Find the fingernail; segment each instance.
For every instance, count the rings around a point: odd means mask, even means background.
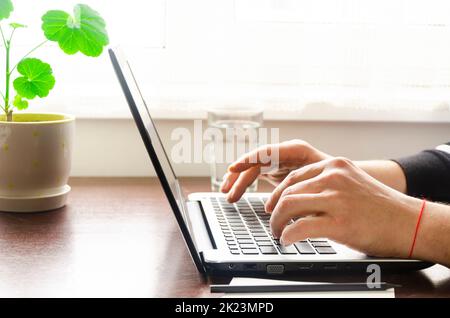
[[[221,187],[221,191],[223,192],[227,192],[228,190],[229,184],[230,184],[229,180],[225,179],[222,184]]]
[[[285,238],[281,237],[280,239],[280,243],[284,246],[287,246],[292,244],[287,240]]]
[[[227,201],[230,203],[232,203],[234,198],[235,191],[234,190],[230,192],[227,196]]]

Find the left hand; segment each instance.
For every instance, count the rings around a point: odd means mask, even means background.
[[[387,186],[373,178],[346,158],[331,158],[301,168],[290,173],[286,178],[273,192],[266,204],[266,210],[271,214],[271,228],[275,237],[280,237],[282,244],[287,245],[308,238],[318,238],[325,237],[370,255],[384,257],[407,257],[410,248],[421,203],[420,200],[410,197]],[[288,224],[293,219],[297,219],[294,223]]]

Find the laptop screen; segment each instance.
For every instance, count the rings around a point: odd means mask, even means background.
[[[186,243],[190,251],[196,265],[199,270],[204,271],[195,245],[190,234],[192,231],[187,213],[186,202],[171,164],[160,138],[154,123],[129,65],[119,50],[110,50],[109,51],[112,62],[122,88],[137,126],[151,159],[156,172],[174,213]]]

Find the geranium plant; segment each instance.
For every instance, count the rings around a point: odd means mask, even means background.
[[[74,7],[73,13],[69,13],[59,10],[52,10],[45,13],[42,17],[42,30],[46,39],[34,47],[24,56],[14,62],[11,56],[11,50],[15,32],[27,26],[16,22],[10,22],[5,25],[4,20],[9,18],[14,9],[12,0],[0,0],[0,24],[1,40],[5,54],[5,89],[0,91],[2,99],[1,110],[5,113],[7,121],[13,121],[13,111],[28,109],[29,101],[38,97],[42,98],[47,97],[55,85],[55,79],[51,65],[39,59],[31,57],[33,53],[49,41],[57,42],[64,53],[71,55],[80,52],[86,56],[95,57],[101,55],[103,49],[109,42],[104,19],[94,10],[85,4],[79,4]]]

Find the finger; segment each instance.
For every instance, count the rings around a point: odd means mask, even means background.
[[[274,178],[270,176],[266,175],[262,175],[258,177],[260,178],[258,179],[263,180],[268,183],[274,187],[278,186],[279,182]]]
[[[294,162],[299,163],[304,162],[307,155],[307,148],[304,143],[292,142],[285,142],[278,144],[266,145],[259,148],[244,155],[229,167],[229,172],[241,172],[255,166],[267,166],[276,164],[282,162]]]
[[[283,198],[273,212],[270,220],[270,224],[272,233],[276,238],[280,237],[284,228],[293,218],[304,217],[326,212],[330,203],[322,194],[298,194],[296,195],[290,195]]]
[[[252,167],[259,166],[263,164],[271,164],[267,161],[274,151],[279,151],[279,145],[265,145],[254,150],[242,156],[235,162],[230,165],[228,169],[231,172],[238,173],[246,170]]]
[[[231,203],[238,201],[242,196],[245,192],[248,187],[256,180],[260,173],[260,168],[258,167],[253,167],[244,172],[240,174],[237,180],[234,184],[227,197],[228,201]]]
[[[288,225],[283,231],[281,236],[280,241],[283,245],[290,245],[296,242],[304,240],[308,238],[320,238],[325,237],[329,238],[332,237],[332,232],[333,226],[331,226],[331,220],[329,216],[315,216],[311,217],[308,217],[298,220],[292,224]]]
[[[327,162],[321,161],[316,163],[303,167],[290,173],[274,190],[266,203],[265,207],[267,212],[272,212],[275,208],[283,192],[289,187],[296,183],[298,183],[315,177],[322,173],[326,165]]]
[[[220,191],[224,193],[228,193],[238,178],[239,177],[239,173],[228,173],[230,172],[226,173],[223,179],[223,182],[222,182]]]
[[[306,194],[318,194],[324,191],[322,184],[319,181],[320,175],[311,179],[304,181],[299,182],[292,185],[284,190],[279,197],[273,207],[269,205],[269,201],[266,202],[265,208],[267,213],[272,213],[276,208],[278,203],[286,196]]]

